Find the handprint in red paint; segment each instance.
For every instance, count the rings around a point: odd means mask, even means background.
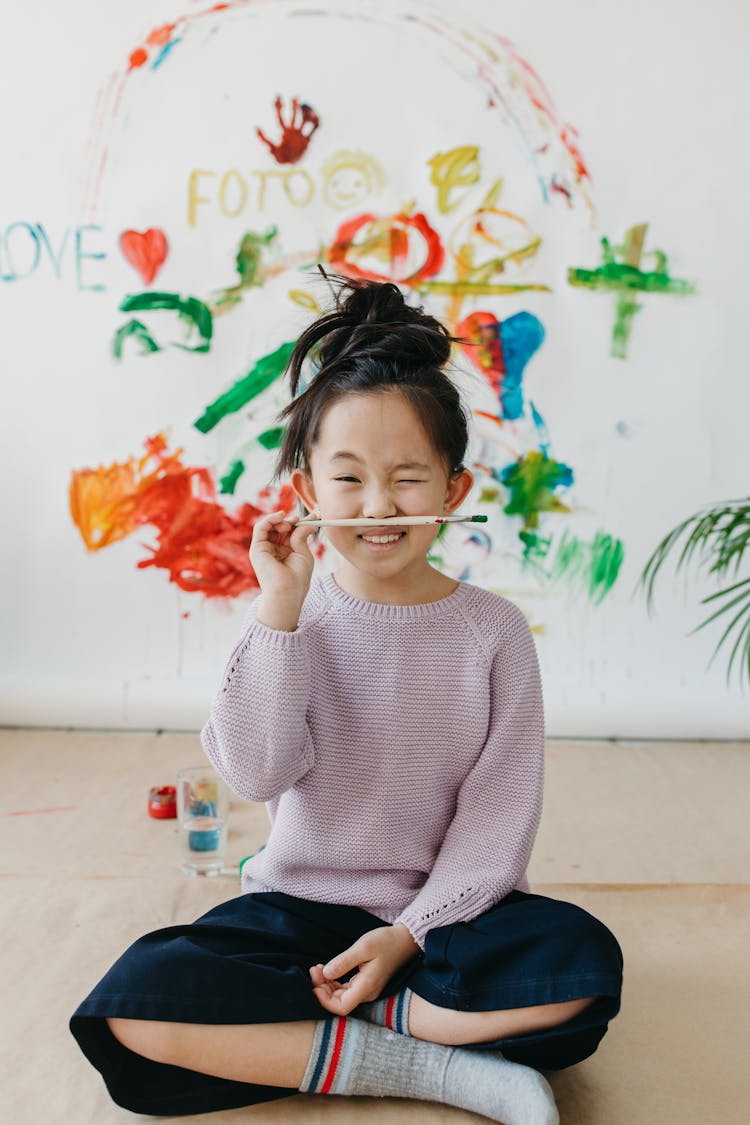
[[[277,144],[273,143],[260,128],[256,128],[257,135],[268,147],[279,164],[296,163],[305,153],[310,139],[319,126],[319,117],[311,107],[305,103],[300,104],[299,99],[295,97],[292,103],[291,120],[287,124],[283,119],[281,111],[282,96],[278,95],[274,103],[278,122],[282,130],[282,140]],[[313,127],[306,132],[302,131],[308,123]]]

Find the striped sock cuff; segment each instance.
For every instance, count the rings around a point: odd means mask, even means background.
[[[393,996],[385,998],[384,1025],[389,1028],[403,1035],[408,1035],[408,1009],[412,991],[406,986],[403,990]]]
[[[317,1021],[310,1057],[299,1090],[303,1092],[326,1094],[335,1094],[346,1085],[353,1062],[361,1046],[360,1042],[367,1029],[362,1021],[341,1016],[334,1016]]]
[[[402,991],[392,996],[386,997],[376,1001],[361,1005],[363,1016],[368,1020],[395,1031],[403,1035],[409,1035],[408,1020],[408,1013],[412,990],[406,986]]]

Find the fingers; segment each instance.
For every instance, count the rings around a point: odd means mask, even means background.
[[[308,524],[299,524],[296,517],[287,517],[282,509],[260,517],[254,524],[251,547],[266,552],[270,549],[274,551],[280,548],[293,549],[298,549],[310,535],[314,534],[318,529]]]
[[[329,980],[340,977],[345,973],[358,967],[372,956],[372,952],[368,942],[361,938],[351,946],[331,959],[322,968],[325,979]]]
[[[347,1015],[357,1007],[361,1001],[347,984],[333,991],[326,986],[314,988],[313,991],[322,1007],[329,1012],[339,1015]]]
[[[253,531],[253,539],[254,543],[263,542],[271,542],[275,544],[288,533],[293,524],[287,519],[282,509],[268,514],[256,520]]]
[[[319,528],[306,523],[291,523],[292,530],[291,537],[297,536],[295,542],[299,543],[303,542],[310,537],[318,532]]]
[[[349,996],[349,984],[343,984],[338,981],[327,981],[323,975],[322,964],[318,964],[309,970],[313,986],[313,991],[322,1007],[338,1014],[345,1014],[350,1010],[348,1006]]]
[[[313,991],[322,1007],[328,1011],[338,1015],[347,1015],[362,1003],[370,999],[370,995],[365,995],[366,987],[361,971],[352,980],[343,984],[336,980],[327,981],[323,975],[322,964],[311,967],[309,971],[314,986]]]

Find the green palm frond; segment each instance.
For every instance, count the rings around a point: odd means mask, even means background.
[[[710,563],[707,573],[719,579],[724,577],[733,565],[735,578],[745,553],[750,546],[750,496],[707,507],[687,518],[669,532],[651,554],[636,584],[646,588],[647,611],[652,611],[654,583],[657,573],[682,535],[690,529],[676,564],[676,571],[691,561],[698,551],[698,565]],[[735,635],[727,669],[727,684],[730,679],[734,660],[739,657],[740,683],[744,674],[750,683],[750,575],[700,600],[702,605],[726,598],[712,614],[691,631],[690,635],[731,610],[737,608],[715,648],[709,666],[734,630]]]

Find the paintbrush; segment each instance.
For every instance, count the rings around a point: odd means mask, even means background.
[[[336,526],[342,527],[367,526],[385,526],[392,524],[399,526],[406,526],[432,524],[439,524],[453,522],[471,522],[480,523],[487,522],[487,515],[423,515],[419,516],[391,517],[383,519],[374,518],[332,519],[310,519],[306,517],[297,520],[297,524],[311,524],[319,527]]]

